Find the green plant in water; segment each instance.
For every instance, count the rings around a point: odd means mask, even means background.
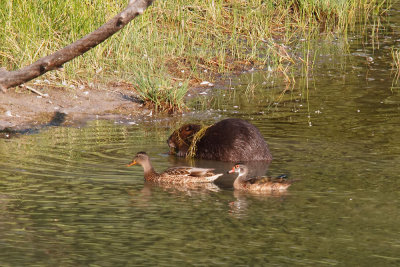
[[[393,61],[393,67],[394,65],[396,72],[397,70],[397,74],[399,74],[400,72],[400,49],[398,49],[392,48],[391,52]]]
[[[393,60],[392,67],[392,71],[396,72],[392,82],[392,90],[394,90],[394,88],[398,88],[398,83],[400,75],[400,49],[392,48],[391,52],[392,56],[392,62]]]
[[[196,154],[197,150],[197,142],[205,135],[206,131],[211,125],[207,126],[204,126],[194,135],[191,143],[186,156],[187,159],[194,158]]]

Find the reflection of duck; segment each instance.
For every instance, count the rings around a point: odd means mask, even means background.
[[[157,173],[152,166],[149,156],[144,152],[138,152],[136,156],[131,163],[127,165],[128,167],[133,165],[138,164],[142,166],[144,170],[144,177],[146,181],[155,182],[177,184],[207,183],[210,183],[217,179],[217,178],[223,174],[216,174],[212,172],[214,169],[203,168],[187,167],[173,167],[168,169],[161,173]]]
[[[145,181],[143,190],[146,190],[151,191],[160,188],[170,193],[185,193],[185,194],[190,196],[198,194],[202,194],[204,193],[206,194],[210,192],[216,192],[220,191],[220,188],[214,183],[193,183],[179,184],[151,182],[149,182]]]
[[[249,169],[243,164],[236,164],[228,173],[238,173],[239,175],[235,180],[233,185],[235,189],[240,190],[250,191],[257,192],[277,192],[284,191],[290,186],[292,182],[287,180],[283,177],[275,178],[268,177],[252,178],[247,177]]]

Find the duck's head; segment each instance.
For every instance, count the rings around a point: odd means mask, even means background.
[[[240,163],[236,163],[230,171],[227,172],[230,173],[238,173],[239,175],[240,176],[247,175],[248,171],[247,165],[246,167],[244,164]]]
[[[144,152],[138,152],[135,157],[132,161],[132,162],[126,165],[129,167],[138,164],[143,166],[150,161],[149,156]]]

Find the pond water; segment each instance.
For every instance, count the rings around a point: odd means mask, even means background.
[[[296,83],[284,89],[286,85],[266,72],[246,73],[232,80],[203,100],[192,100],[199,110],[180,116],[165,118],[146,117],[135,121],[93,121],[82,127],[50,127],[38,133],[21,135],[15,138],[0,139],[0,266],[62,266],[219,265],[238,266],[285,265],[400,266],[400,126],[400,90],[391,71],[391,47],[400,45],[398,28],[393,22],[377,37],[349,36],[349,50],[338,49],[344,40],[333,40],[333,44],[317,46],[313,52],[317,59],[307,79],[295,76]],[[125,166],[138,151],[147,151],[157,171],[176,165],[214,166],[221,171],[227,171],[232,164],[208,161],[187,161],[167,155],[166,140],[171,132],[183,122],[192,121],[209,124],[227,117],[244,118],[258,127],[269,144],[274,159],[266,172],[271,175],[285,174],[297,180],[285,195],[254,195],[235,192],[232,188],[233,176],[226,175],[217,182],[219,190],[190,190],[185,188],[144,185],[142,168]],[[201,111],[205,106],[211,110]]]

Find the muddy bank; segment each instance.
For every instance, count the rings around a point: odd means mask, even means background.
[[[127,118],[136,116],[149,114],[151,111],[144,107],[142,102],[130,85],[121,83],[121,84],[116,83],[102,86],[81,86],[75,89],[61,88],[39,88],[35,87],[41,94],[34,93],[25,88],[15,88],[11,89],[6,93],[1,93],[0,102],[0,131],[19,131],[30,128],[40,127],[44,125],[70,125],[78,122],[96,118],[110,119],[123,116]]]
[[[28,86],[38,92],[32,91],[25,87],[19,87],[10,89],[5,93],[0,93],[0,138],[2,133],[17,132],[19,133],[37,129],[47,126],[72,125],[78,125],[94,119],[128,120],[153,114],[151,103],[145,103],[140,97],[132,84],[124,82],[112,82],[108,84],[89,84],[74,86],[56,87],[51,85],[40,87],[30,82]],[[214,88],[223,86],[228,78],[248,71],[244,66],[240,72],[231,73],[231,76],[214,75],[213,82],[203,81],[192,83],[185,96],[185,100],[187,101],[196,97],[209,94]],[[253,67],[250,71],[254,71]]]

